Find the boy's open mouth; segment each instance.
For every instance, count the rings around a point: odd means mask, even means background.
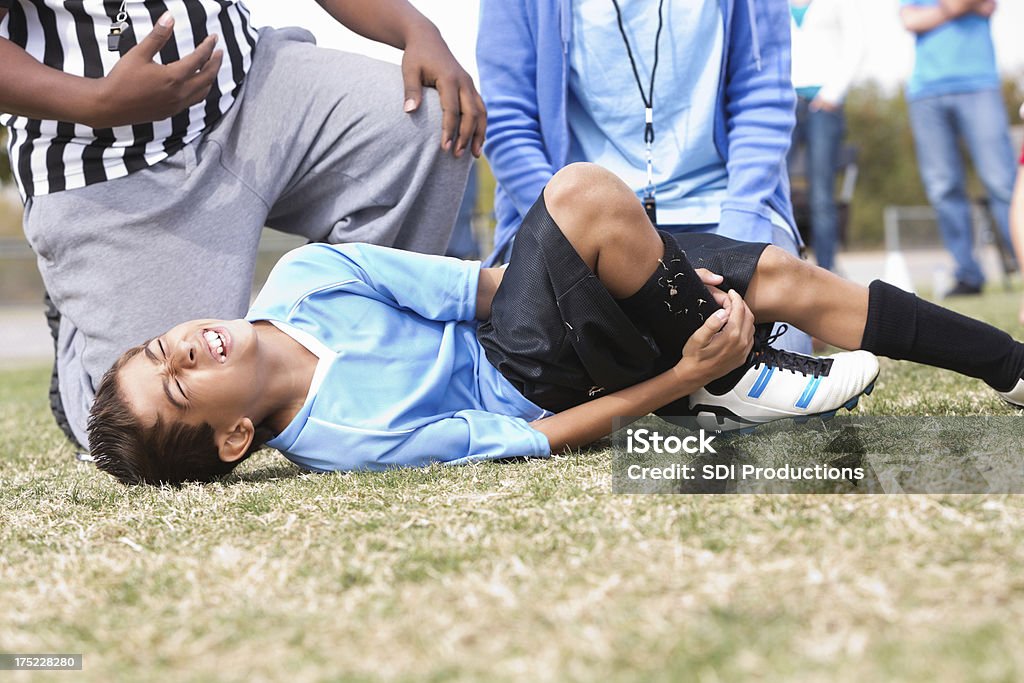
[[[220,363],[224,363],[227,359],[230,346],[230,339],[225,330],[216,329],[204,329],[202,334],[207,344],[208,349],[214,359]]]

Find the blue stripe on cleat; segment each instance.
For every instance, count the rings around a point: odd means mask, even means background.
[[[808,407],[821,382],[822,377],[812,377],[808,382],[802,394],[795,403],[795,407],[803,409]]]
[[[767,386],[774,372],[775,367],[770,367],[766,365],[762,369],[758,377],[748,392],[748,397],[755,398],[759,398]]]

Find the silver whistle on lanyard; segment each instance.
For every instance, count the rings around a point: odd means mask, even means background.
[[[120,52],[121,42],[122,35],[129,29],[129,16],[126,11],[127,0],[124,0],[121,4],[119,11],[111,25],[108,37],[108,51],[113,52]]]

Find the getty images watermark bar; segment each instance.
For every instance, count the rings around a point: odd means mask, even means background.
[[[747,433],[720,431],[713,422],[691,417],[663,419],[650,417],[631,423],[625,418],[617,422],[613,439],[613,492],[623,493],[1024,493],[1024,418],[1008,416],[914,417],[903,416],[840,416],[826,422],[816,418],[803,423],[787,420],[766,423]]]
[[[81,671],[83,667],[83,654],[40,654],[0,653],[0,671],[34,670],[38,671],[49,670],[74,670]]]

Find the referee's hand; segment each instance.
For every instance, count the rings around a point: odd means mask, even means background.
[[[443,114],[441,148],[460,158],[467,149],[477,158],[481,155],[487,125],[486,108],[470,76],[458,63],[436,29],[419,34],[405,46],[402,64],[402,71],[405,88],[404,112],[410,113],[418,109],[422,101],[422,89],[424,85],[434,87],[438,92]]]
[[[95,128],[105,128],[164,120],[205,99],[209,93],[219,72],[223,58],[223,51],[214,49],[219,38],[215,35],[208,36],[192,53],[166,66],[156,63],[155,58],[173,35],[174,19],[168,11],[159,19],[152,31],[123,56],[107,76],[98,80],[93,111],[83,122]]]

